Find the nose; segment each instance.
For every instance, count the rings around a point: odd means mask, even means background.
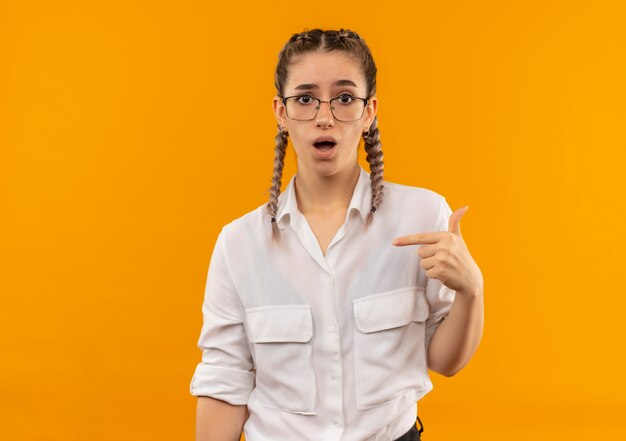
[[[325,126],[334,125],[334,117],[331,111],[330,104],[329,102],[321,102],[316,118],[316,124],[320,126]]]

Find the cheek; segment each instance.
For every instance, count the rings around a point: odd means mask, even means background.
[[[363,133],[362,127],[358,126],[357,127],[356,126],[352,135],[354,140],[354,143],[358,144],[361,140]]]
[[[361,139],[360,132],[356,131],[358,132],[351,133],[347,136],[345,138],[344,149],[350,151],[350,153],[355,153],[355,155],[357,150],[358,150]]]
[[[297,156],[306,153],[306,145],[304,145],[305,141],[300,139],[297,137],[291,137],[290,141],[290,145],[291,145],[294,151]]]

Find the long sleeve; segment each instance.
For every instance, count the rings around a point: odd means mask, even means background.
[[[425,335],[426,351],[431,339],[440,323],[446,318],[452,306],[455,297],[456,291],[445,286],[442,282],[437,279],[428,278],[426,285],[426,295],[429,305],[429,315],[426,322]],[[452,211],[444,196],[442,196],[437,225],[437,231],[447,231],[449,219]]]
[[[243,317],[241,304],[229,271],[224,229],[222,229],[216,241],[209,267],[202,309],[203,321],[198,347],[202,350],[202,360],[196,367],[190,386],[190,393],[195,396],[208,396],[237,405],[247,404],[249,396],[254,387],[255,379],[254,365],[243,326]]]

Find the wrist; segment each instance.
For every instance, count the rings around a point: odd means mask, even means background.
[[[456,292],[459,296],[464,298],[467,299],[477,299],[482,297],[483,293],[483,287],[479,285],[468,289],[457,290]]]

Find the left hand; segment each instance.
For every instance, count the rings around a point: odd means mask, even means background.
[[[420,266],[425,269],[425,273],[428,277],[440,280],[445,286],[462,294],[482,294],[483,280],[481,270],[471,256],[461,234],[460,219],[467,211],[469,207],[467,205],[454,211],[450,216],[448,231],[419,233],[394,239],[392,244],[397,246],[416,245],[421,245],[417,251],[421,259]]]

